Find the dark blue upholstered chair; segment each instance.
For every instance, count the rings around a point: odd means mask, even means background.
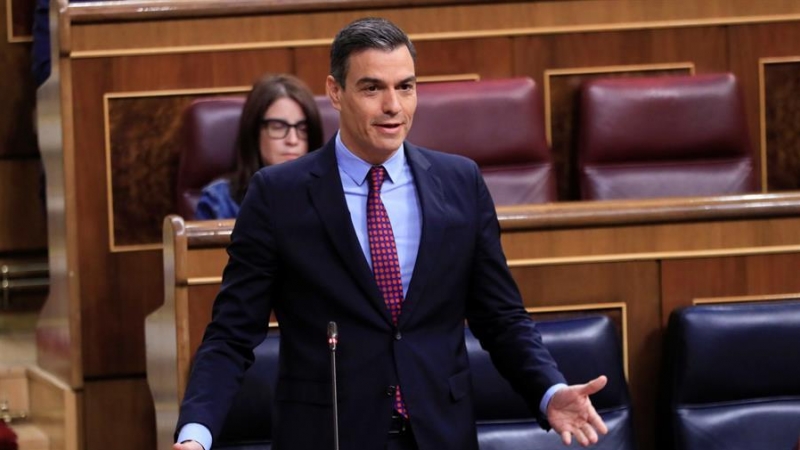
[[[674,311],[670,317],[666,338],[665,385],[665,435],[662,440],[671,449],[689,450],[770,449],[792,449],[800,435],[800,301],[693,306]]]
[[[596,450],[626,450],[636,448],[633,434],[631,410],[627,384],[624,373],[621,345],[612,322],[605,315],[565,320],[542,321],[537,323],[544,342],[570,384],[584,383],[604,373],[609,379],[608,386],[592,397],[592,401],[610,431],[592,448]],[[466,340],[473,378],[473,392],[476,411],[479,443],[481,450],[564,450],[560,437],[554,431],[546,432],[539,427],[526,405],[494,368],[487,353],[481,349],[477,340],[468,331]],[[578,443],[573,443],[573,447],[579,447]]]
[[[611,430],[609,434],[601,438],[596,450],[626,450],[634,448],[627,384],[624,375],[620,344],[613,325],[609,319],[603,316],[576,319],[538,322],[545,342],[570,383],[582,383],[604,373],[610,378],[607,387],[591,399]],[[494,368],[487,352],[481,349],[477,341],[468,330],[465,337],[473,378],[473,391],[481,450],[564,449],[559,437],[553,432],[546,433],[536,423],[526,405]],[[246,373],[242,388],[234,402],[220,437],[214,443],[214,449],[257,450],[270,450],[273,390],[277,376],[279,337],[277,333],[269,335],[257,349],[255,362]]]

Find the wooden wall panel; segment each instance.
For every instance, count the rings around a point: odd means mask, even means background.
[[[33,122],[35,103],[35,86],[31,71],[31,45],[27,43],[21,43],[9,42],[6,36],[6,32],[10,32],[9,26],[16,28],[15,23],[21,19],[7,20],[13,18],[7,15],[24,12],[22,4],[27,3],[33,4],[33,1],[14,0],[13,8],[10,0],[4,0],[0,6],[0,29],[3,36],[0,40],[0,72],[2,79],[0,83],[0,111],[5,112],[0,123],[0,157],[15,156],[23,156],[36,157],[38,153]]]
[[[762,61],[761,69],[762,119],[762,151],[764,155],[764,169],[768,191],[800,190],[800,131],[797,126],[800,122],[800,51],[798,57],[785,61]]]
[[[106,59],[84,59],[73,63],[73,95],[76,110],[74,128],[76,155],[80,162],[76,167],[76,195],[79,221],[78,238],[80,243],[81,301],[85,378],[145,372],[143,332],[144,316],[162,302],[163,292],[160,250],[143,248],[138,251],[112,252],[109,247],[109,219],[105,139],[104,94],[143,93],[162,93],[177,89],[202,89],[249,85],[261,74],[268,71],[287,71],[289,67],[289,51],[284,49],[174,55],[135,56]],[[140,142],[161,142],[158,138],[153,141],[143,134]],[[125,206],[134,209],[142,206],[134,203]],[[133,142],[129,148],[138,148]],[[125,135],[134,140],[135,135]],[[135,165],[127,169],[135,170]]]
[[[795,294],[800,293],[800,277],[797,277],[797,269],[800,265],[800,253],[788,253],[780,255],[760,255],[705,259],[670,260],[662,262],[662,323],[666,325],[669,315],[674,309],[692,305],[693,300],[701,298],[737,297],[741,296]]]
[[[526,306],[533,307],[567,307],[577,305],[590,306],[594,304],[621,303],[626,304],[627,339],[625,343],[629,360],[629,381],[635,415],[635,432],[642,448],[652,448],[655,419],[655,404],[661,348],[659,305],[660,288],[658,263],[653,260],[640,262],[514,267],[512,273],[519,286]]]
[[[28,41],[32,39],[32,30],[35,4],[36,0],[5,0],[6,6],[6,13],[9,16],[7,22],[9,28],[8,33],[8,40],[13,42]]]
[[[155,419],[153,403],[145,378],[130,378],[123,380],[108,380],[94,381],[86,383],[84,393],[85,414],[83,428],[86,449],[95,449],[121,448],[128,449],[156,449],[156,440],[154,427]]]
[[[769,181],[765,179],[764,169],[761,165],[764,150],[763,146],[763,131],[760,120],[761,112],[759,93],[759,59],[764,58],[800,56],[800,27],[796,21],[764,24],[747,24],[732,26],[727,28],[730,70],[738,76],[743,88],[743,94],[751,139],[759,157],[757,161],[762,177],[762,188],[766,189]]]
[[[42,192],[42,171],[39,159],[0,159],[0,253],[31,252],[43,252],[47,246],[45,215]]]
[[[504,78],[513,76],[513,56],[512,39],[507,37],[497,37],[493,38],[435,41],[422,41],[414,44],[417,50],[417,76],[442,76],[466,74],[478,74],[481,79]]]

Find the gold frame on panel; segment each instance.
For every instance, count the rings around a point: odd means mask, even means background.
[[[800,293],[788,293],[784,294],[762,295],[733,296],[719,297],[698,298],[692,299],[692,304],[695,306],[702,305],[717,304],[734,303],[757,302],[783,301],[786,300],[800,300]]]
[[[103,110],[105,149],[104,148],[106,171],[106,196],[108,212],[108,221],[109,251],[113,253],[136,251],[157,250],[162,249],[163,244],[143,244],[116,246],[114,232],[114,226],[111,164],[109,103],[111,99],[154,97],[163,97],[185,95],[199,95],[245,93],[250,90],[252,86],[232,86],[228,87],[195,89],[140,91],[103,93]]]
[[[685,69],[689,69],[689,75],[695,75],[695,66],[693,62],[678,62],[674,63],[642,64],[632,65],[599,66],[557,69],[546,69],[543,76],[544,80],[545,133],[548,145],[552,145],[551,88],[551,77],[567,75],[602,74],[622,73],[623,72],[641,72],[665,70]]]
[[[417,83],[436,83],[443,82],[466,81],[480,81],[481,77],[479,73],[465,73],[463,74],[435,75],[425,76],[421,76],[417,77]]]
[[[629,378],[628,335],[627,312],[627,306],[625,302],[613,302],[609,303],[580,304],[553,306],[531,307],[524,307],[528,314],[544,313],[563,312],[582,311],[601,310],[618,309],[621,311],[622,323],[622,335],[621,340],[623,356],[623,366],[626,382]]]
[[[25,36],[14,36],[13,31],[13,4],[12,0],[6,0],[7,24],[7,43],[29,43],[33,41],[33,35]]]
[[[800,20],[798,8],[792,5],[780,12],[760,13],[753,11],[721,17],[718,12],[726,0],[714,0],[720,6],[693,13],[684,5],[694,0],[685,0],[681,2],[666,2],[661,14],[650,17],[644,17],[635,11],[619,19],[614,16],[593,22],[577,23],[552,19],[566,17],[563,11],[569,11],[570,6],[554,6],[550,4],[559,2],[509,2],[497,5],[488,2],[483,4],[419,5],[406,8],[393,7],[383,10],[383,14],[401,22],[406,17],[411,20],[424,8],[424,13],[445,16],[441,22],[447,28],[436,31],[409,31],[409,36],[414,42],[564,34],[571,33],[596,33],[633,30],[742,25],[757,23],[783,22]],[[193,44],[156,47],[112,48],[96,50],[70,50],[69,57],[74,59],[103,57],[245,50],[277,48],[291,48],[330,45],[333,33],[329,36],[310,35],[305,38],[297,36],[283,40],[278,37],[222,44]],[[462,18],[467,10],[482,12],[491,8],[503,8],[506,14],[498,14],[485,24],[485,29],[469,29],[470,23]],[[366,10],[340,11],[318,10],[305,11],[310,20],[340,20],[361,13]],[[252,13],[256,17],[276,16],[279,20],[284,16],[298,15],[298,11],[265,11]],[[165,21],[191,20],[197,18],[188,13],[162,17],[149,18],[145,21],[161,19]],[[67,16],[79,17],[83,6],[72,5],[67,8]],[[542,18],[530,24],[529,17]],[[508,24],[509,15],[517,21]],[[77,22],[73,27],[83,25]],[[125,11],[130,16],[133,11]],[[626,2],[636,4],[635,0]],[[454,25],[447,26],[451,21]]]
[[[764,193],[768,192],[767,153],[766,130],[766,100],[765,71],[765,65],[770,64],[800,63],[800,56],[794,56],[790,57],[779,57],[759,58],[758,63],[759,106],[760,146],[761,170],[761,188]]]
[[[800,245],[782,245],[780,246],[750,247],[740,247],[724,249],[706,250],[673,251],[632,253],[619,253],[599,255],[531,258],[516,258],[507,260],[507,264],[510,268],[517,267],[527,267],[591,263],[623,262],[638,261],[656,261],[676,259],[719,257],[793,253],[800,252]]]

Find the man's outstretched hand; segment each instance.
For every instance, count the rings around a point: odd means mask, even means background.
[[[606,434],[608,430],[605,424],[591,403],[589,396],[601,390],[607,384],[606,376],[601,376],[585,384],[568,386],[557,391],[550,400],[547,409],[547,418],[553,429],[561,435],[562,441],[565,445],[570,445],[573,437],[584,447],[597,443],[599,434]]]
[[[203,446],[197,442],[193,440],[189,440],[182,443],[175,443],[172,448],[172,450],[204,450]]]

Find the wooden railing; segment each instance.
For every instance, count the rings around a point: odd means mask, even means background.
[[[705,299],[738,301],[744,296],[751,301],[768,301],[800,293],[800,280],[793,274],[800,263],[800,194],[554,204],[499,208],[503,247],[529,313],[535,318],[605,313],[617,324],[622,341],[640,441],[653,444],[656,391],[661,350],[661,332],[671,310]],[[164,223],[165,303],[146,320],[148,378],[156,405],[160,449],[169,444],[193,354],[201,340],[219,284],[234,221],[185,222],[178,216],[169,216]]]

